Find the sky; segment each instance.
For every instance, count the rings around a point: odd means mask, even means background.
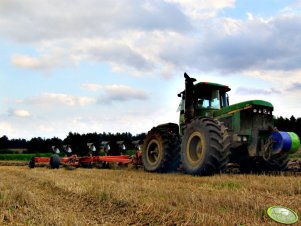
[[[129,132],[136,134],[149,131],[152,127],[162,123],[171,122],[177,123],[179,116],[177,110],[180,100],[176,95],[184,89],[184,71],[199,81],[220,83],[230,86],[230,104],[248,100],[259,99],[271,102],[274,106],[274,116],[301,117],[301,0],[155,0],[53,0],[49,1],[31,0],[0,0],[0,137],[5,135],[9,138],[21,138],[30,139],[34,137],[50,138],[55,137],[65,138],[69,132],[83,133],[98,132]]]

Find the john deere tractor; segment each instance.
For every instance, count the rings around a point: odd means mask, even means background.
[[[295,133],[278,131],[274,126],[273,121],[273,104],[262,100],[252,100],[230,105],[228,95],[229,87],[224,85],[213,83],[203,82],[195,83],[196,79],[189,77],[185,72],[185,90],[177,95],[182,99],[179,106],[180,117],[179,125],[172,123],[163,124],[153,128],[149,131],[144,141],[142,152],[142,157],[145,170],[153,172],[168,172],[180,169],[189,174],[210,175],[224,170],[229,162],[236,163],[242,172],[270,170],[285,170],[287,167],[289,154],[297,151],[301,142]]]

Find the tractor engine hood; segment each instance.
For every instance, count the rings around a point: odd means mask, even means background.
[[[273,109],[273,105],[269,102],[261,100],[249,100],[251,101],[247,101],[234,104],[216,111],[213,113],[214,117],[216,117],[227,114],[232,114],[239,111],[256,107],[256,108],[260,107],[263,109],[265,108],[269,110],[270,114],[272,114]]]

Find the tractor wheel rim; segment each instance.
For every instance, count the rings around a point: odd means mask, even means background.
[[[193,165],[197,165],[200,161],[202,161],[204,153],[204,145],[201,133],[197,131],[194,131],[190,136],[187,143],[186,150],[187,158],[189,162]]]
[[[161,149],[158,141],[156,140],[152,140],[149,144],[147,148],[147,156],[148,162],[152,165],[156,165],[158,162],[161,151]]]

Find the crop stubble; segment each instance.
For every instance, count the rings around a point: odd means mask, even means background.
[[[158,174],[148,173],[138,170],[130,170],[84,169],[68,170],[64,169],[52,170],[45,168],[30,169],[20,166],[0,166],[0,224],[5,225],[207,225],[245,225],[278,225],[267,217],[265,212],[267,208],[273,205],[284,205],[301,214],[301,183],[300,176],[228,175],[217,175],[210,177],[199,177],[181,174]]]

